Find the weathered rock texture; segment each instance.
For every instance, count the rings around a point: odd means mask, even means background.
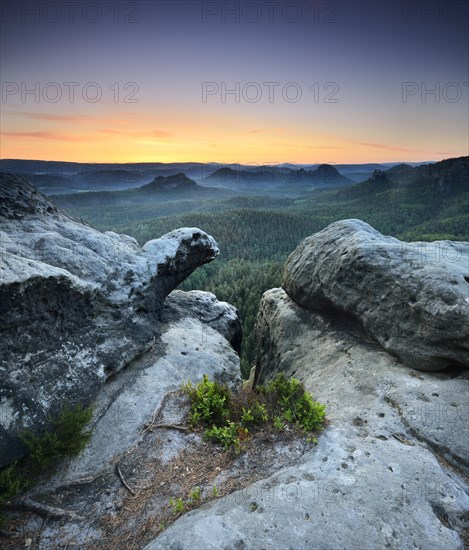
[[[237,319],[236,310],[228,304],[216,301],[210,293],[174,291],[166,300],[161,313],[160,336],[154,346],[112,377],[100,390],[93,403],[92,437],[85,450],[78,456],[64,461],[29,490],[27,496],[38,502],[61,507],[74,512],[76,516],[65,523],[51,519],[45,526],[42,518],[27,514],[16,518],[22,525],[12,532],[18,536],[4,541],[7,549],[24,548],[25,540],[32,538],[43,550],[55,550],[62,547],[139,549],[139,540],[146,540],[144,523],[155,523],[154,518],[166,514],[169,498],[180,491],[178,484],[185,484],[184,476],[195,467],[178,457],[183,453],[191,453],[204,447],[202,434],[170,429],[151,428],[152,421],[157,425],[163,423],[186,425],[190,404],[178,391],[182,383],[189,381],[196,383],[206,374],[236,390],[241,385],[239,357],[226,339],[235,335],[232,326]],[[123,486],[116,472],[117,462],[129,486],[136,494],[132,496]],[[177,461],[183,464],[177,483],[169,483],[172,470],[178,471]],[[157,533],[160,519],[151,529]],[[198,462],[198,469],[205,467]],[[127,506],[134,512],[128,513]]]
[[[215,258],[219,250],[214,240],[199,229],[179,229],[141,246],[131,237],[110,232],[101,233],[62,212],[23,178],[6,174],[0,174],[0,312],[0,467],[22,453],[16,434],[27,427],[36,430],[45,426],[48,415],[55,415],[65,402],[86,402],[91,400],[106,380],[151,346],[159,332],[159,318],[164,298],[197,267]]]
[[[302,242],[287,261],[283,289],[274,289],[264,293],[258,318],[258,357],[254,379],[256,384],[266,382],[280,372],[299,378],[318,401],[326,404],[329,423],[318,438],[318,445],[297,462],[250,486],[183,516],[147,546],[146,550],[174,550],[234,548],[284,548],[328,550],[439,548],[463,550],[469,539],[469,395],[467,262],[469,243],[431,243],[421,252],[420,243],[408,244],[384,237],[362,221],[350,220],[336,223]],[[453,364],[443,372],[420,372],[408,367],[431,371]]]
[[[326,404],[330,423],[318,438],[318,445],[296,463],[253,485],[184,515],[147,546],[146,550],[178,550],[234,548],[257,550],[268,548],[292,548],[304,550],[353,550],[385,548],[439,548],[463,550],[469,524],[468,448],[469,444],[469,371],[457,367],[448,373],[423,373],[410,369],[384,350],[351,319],[309,312],[292,301],[282,289],[273,289],[264,294],[258,321],[260,347],[257,369],[257,382],[264,382],[281,371],[299,378],[316,399]]]
[[[358,319],[364,327],[384,348],[400,357],[407,364],[422,371],[436,371],[453,364],[469,367],[469,243],[444,241],[429,243],[405,243],[393,238],[384,236],[367,224],[359,220],[347,220],[333,223],[324,230],[304,240],[290,256],[286,264],[283,285],[286,292],[297,304],[311,311],[335,311],[347,313]]]
[[[164,303],[160,328],[161,333],[154,347],[132,362],[101,389],[94,402],[94,419],[91,425],[92,438],[84,452],[72,460],[68,468],[63,468],[58,481],[65,483],[113,470],[114,460],[143,439],[143,431],[168,394],[178,389],[187,381],[198,382],[206,375],[228,385],[234,391],[241,385],[239,357],[227,339],[235,335],[235,329],[227,331],[226,327],[232,323],[239,327],[235,338],[240,338],[240,327],[236,308],[224,302],[218,302],[213,294],[196,291],[188,292],[174,291]],[[199,318],[200,302],[204,303],[207,321]],[[209,318],[218,318],[218,327],[211,324]]]

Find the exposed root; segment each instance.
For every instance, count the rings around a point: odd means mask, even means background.
[[[151,430],[158,428],[167,429],[180,430],[178,431],[186,432],[190,431],[190,428],[186,426],[173,424],[154,424]]]
[[[17,533],[12,531],[8,531],[1,529],[0,530],[0,537],[7,538],[18,538],[20,535]]]
[[[31,512],[45,518],[58,519],[65,519],[73,521],[81,520],[84,518],[74,512],[36,502],[28,498],[23,498],[19,499],[16,499],[4,505],[6,508]]]

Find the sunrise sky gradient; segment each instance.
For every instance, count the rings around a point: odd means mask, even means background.
[[[13,158],[92,162],[168,162],[189,161],[229,163],[351,163],[437,160],[469,154],[469,26],[467,1],[310,1],[210,2],[165,0],[76,2],[4,1],[1,16],[1,158]],[[232,93],[223,100],[220,92],[202,99],[204,82],[233,89],[239,81],[239,102]],[[403,102],[402,94],[404,82],[415,83],[418,89]],[[260,87],[262,93],[258,102],[248,102],[241,91],[248,82],[258,83],[245,90],[251,100]],[[92,81],[102,90],[102,97],[93,102],[96,87],[85,87]],[[70,102],[68,82],[75,82],[75,97]],[[265,82],[278,82],[271,98]],[[440,86],[439,96],[421,93],[434,88]],[[39,86],[39,93],[22,94],[20,88],[32,90]],[[299,88],[303,95],[298,102],[291,100]],[[286,90],[287,100],[281,93],[287,83],[295,83]],[[123,99],[134,91],[133,103]],[[334,92],[334,104],[324,101]],[[58,88],[63,96],[53,102]]]

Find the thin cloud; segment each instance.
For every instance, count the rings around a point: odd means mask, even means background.
[[[245,134],[268,134],[282,132],[284,128],[273,128],[271,129],[254,129],[243,132]]]
[[[340,149],[349,149],[348,147],[336,146],[308,146],[309,149],[327,149],[325,150],[335,149],[339,150]]]
[[[104,117],[96,117],[88,115],[83,115],[79,114],[73,115],[51,114],[47,113],[19,112],[14,112],[10,111],[5,114],[11,114],[17,116],[22,116],[34,120],[39,120],[59,122],[69,122],[92,121],[103,121]]]
[[[130,137],[142,137],[146,138],[150,137],[159,138],[168,138],[173,137],[173,133],[163,130],[144,131],[140,132],[128,131],[118,130],[102,129],[98,129],[97,132],[102,134],[111,135],[120,135]]]
[[[369,142],[361,142],[350,140],[350,142],[356,145],[366,146],[367,147],[387,150],[394,151],[414,153],[428,153],[428,151],[417,149],[402,147],[388,145],[384,144]]]
[[[34,138],[50,140],[59,141],[71,141],[69,142],[85,141],[88,137],[77,137],[65,134],[53,132],[39,131],[34,132],[3,132],[1,136],[16,138]]]

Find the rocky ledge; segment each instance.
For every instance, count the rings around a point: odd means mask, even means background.
[[[207,293],[175,291],[162,303],[171,289],[197,266],[216,256],[215,241],[198,229],[180,230],[139,247],[133,239],[109,233],[102,234],[62,213],[24,180],[7,175],[0,178],[0,232],[2,255],[0,297],[3,311],[0,404],[2,461],[16,456],[15,435],[20,426],[38,428],[64,399],[94,400],[93,437],[84,452],[47,475],[27,494],[36,501],[77,513],[62,521],[22,515],[5,548],[24,548],[34,541],[41,547],[124,548],[159,550],[294,548],[332,550],[440,548],[462,550],[469,545],[469,474],[468,263],[469,243],[405,243],[383,236],[359,220],[340,221],[302,242],[287,261],[283,287],[264,293],[257,323],[259,349],[253,383],[264,383],[280,372],[298,377],[317,400],[326,404],[328,422],[315,447],[270,441],[230,463],[207,447],[198,433],[174,430],[188,414],[175,391],[184,380],[199,381],[204,373],[235,388],[240,384],[238,350],[241,338],[236,310]],[[202,505],[169,524],[160,522],[171,513],[169,498],[186,493],[196,485],[203,486]],[[220,499],[211,486],[224,488]]]
[[[0,321],[0,467],[23,453],[17,434],[26,429],[39,430],[45,426],[49,416],[55,416],[64,403],[89,403],[109,377],[116,373],[154,345],[160,331],[160,315],[165,297],[196,268],[218,256],[218,247],[213,238],[196,228],[179,229],[147,243],[142,247],[131,237],[110,232],[102,233],[64,213],[23,178],[7,174],[0,174],[0,307],[2,314]]]
[[[262,384],[281,372],[298,377],[317,400],[326,404],[329,424],[318,438],[318,446],[284,468],[246,488],[184,515],[147,546],[146,550],[175,550],[235,548],[254,550],[269,548],[332,550],[440,548],[462,550],[469,547],[469,376],[467,351],[468,323],[467,243],[426,243],[427,259],[421,257],[421,243],[409,244],[385,237],[358,219],[338,222],[302,242],[287,261],[283,289],[272,289],[264,294],[258,318],[258,357],[254,382]]]

